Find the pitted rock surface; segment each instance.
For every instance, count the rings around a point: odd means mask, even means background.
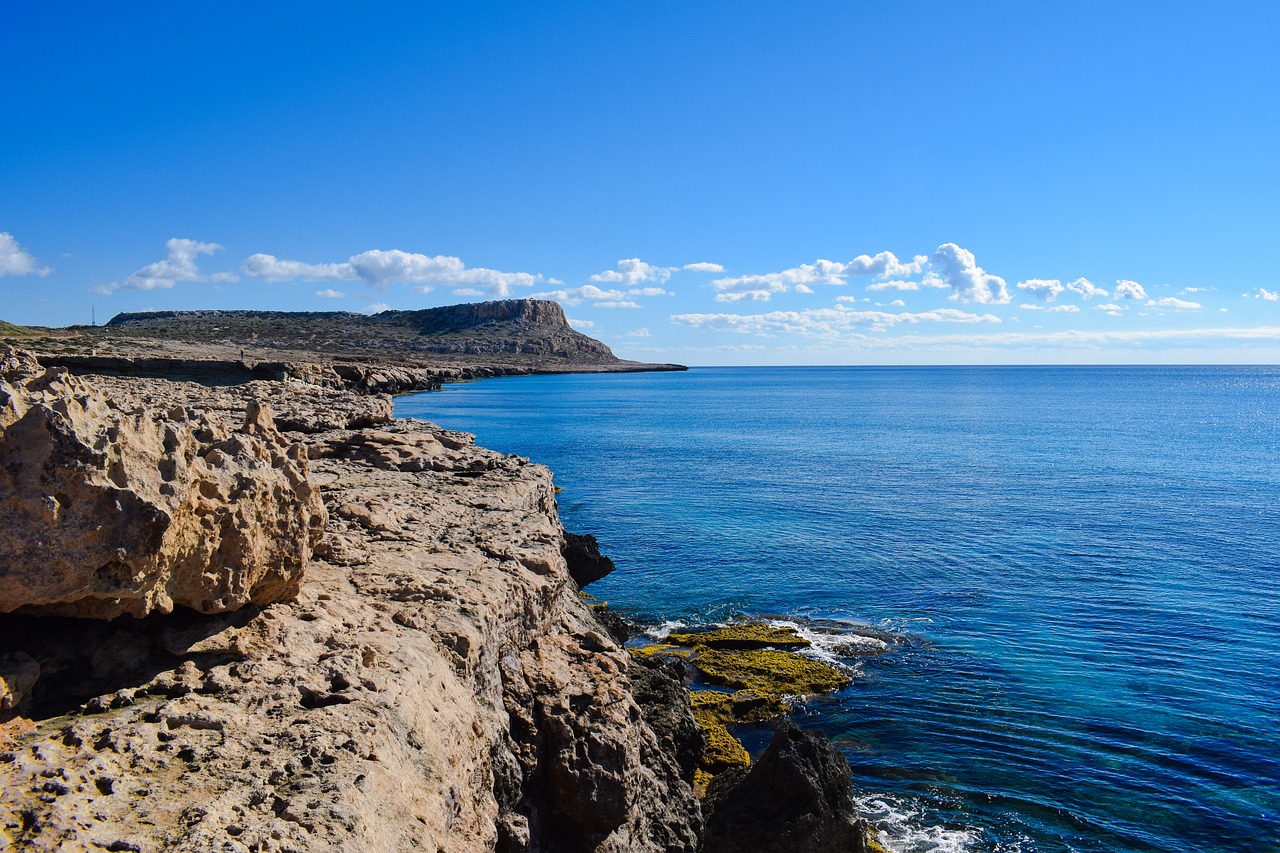
[[[167,405],[146,405],[58,369],[42,370],[31,356],[7,349],[0,364],[0,502],[6,523],[0,531],[0,613],[20,609],[89,618],[168,612],[178,605],[209,613],[289,599],[297,593],[305,564],[324,527],[325,511],[308,478],[308,459],[303,445],[283,439],[267,406],[253,398],[240,398],[240,424],[209,409],[195,410],[172,398]]]
[[[9,672],[49,674],[86,668],[102,691],[75,708],[57,707],[36,681],[30,722],[19,717],[0,729],[0,846],[34,850],[85,849],[215,851],[637,851],[696,851],[702,818],[688,780],[647,723],[630,686],[628,654],[597,624],[567,570],[550,471],[527,461],[474,447],[469,437],[420,422],[399,422],[290,435],[308,448],[309,480],[328,509],[325,531],[295,599],[215,616],[161,617],[110,627],[109,652],[83,662],[49,658],[44,644],[22,646],[22,630],[0,652],[14,654]],[[180,393],[197,421],[235,391],[148,380],[146,393],[157,399]]]

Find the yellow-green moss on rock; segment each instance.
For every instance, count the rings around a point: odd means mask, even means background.
[[[776,649],[732,650],[698,649],[692,664],[706,680],[712,683],[750,691],[759,696],[804,695],[831,692],[847,686],[850,682],[849,677],[839,669],[829,664]]]
[[[732,649],[741,650],[766,648],[797,649],[808,647],[810,643],[790,627],[777,627],[757,623],[733,625],[702,631],[671,632],[666,638],[666,643],[684,646],[703,646],[715,649]]]
[[[729,695],[712,691],[692,691],[690,695],[694,718],[706,733],[707,744],[700,762],[700,767],[709,777],[736,766],[747,767],[750,763],[750,757],[740,741],[728,731],[727,725],[733,722],[731,699]]]

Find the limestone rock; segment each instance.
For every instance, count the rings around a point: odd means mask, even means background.
[[[564,554],[571,575],[581,588],[610,574],[615,568],[613,561],[601,553],[598,542],[593,535],[566,533]]]
[[[43,370],[27,355],[6,349],[0,362],[0,507],[6,522],[0,533],[0,612],[23,610],[91,618],[170,612],[177,604],[207,613],[290,599],[297,593],[306,562],[327,518],[319,495],[309,483],[306,449],[282,438],[267,407],[251,399],[246,406],[243,426],[236,429],[216,411],[190,411],[182,405],[136,407],[61,369]]]
[[[864,853],[868,850],[867,825],[854,811],[852,782],[847,761],[826,737],[801,730],[788,720],[779,727],[764,754],[749,770],[730,770],[716,777],[709,785],[704,805],[707,815],[704,853],[737,853],[748,850],[757,853]]]
[[[600,626],[569,575],[549,470],[474,446],[468,437],[421,422],[399,422],[297,436],[309,448],[310,478],[329,509],[323,541],[295,600],[210,616],[184,611],[110,623],[0,614],[0,654],[20,652],[36,660],[42,673],[30,701],[34,729],[0,729],[0,845],[39,851],[82,849],[217,851],[433,851],[439,853],[626,851],[632,853],[698,850],[701,811],[683,769],[667,751],[630,681],[629,656]],[[182,395],[189,420],[216,419],[232,390],[150,380],[110,386],[117,399]]]

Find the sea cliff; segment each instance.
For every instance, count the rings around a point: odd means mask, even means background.
[[[0,502],[6,523],[0,537],[0,833],[6,847],[31,850],[682,851],[729,849],[753,832],[744,816],[761,814],[726,784],[716,793],[717,834],[704,836],[704,815],[692,783],[703,741],[678,664],[633,659],[579,590],[604,565],[568,537],[559,522],[551,473],[542,466],[474,446],[472,437],[420,421],[392,420],[391,398],[301,376],[211,384],[153,375],[76,373],[8,348],[0,356]],[[867,830],[849,812],[847,767],[831,748],[784,728],[776,739],[792,776],[756,773],[738,788],[776,801],[777,778],[811,779],[758,849],[860,850]]]

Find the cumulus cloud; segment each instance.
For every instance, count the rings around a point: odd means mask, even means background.
[[[776,293],[786,292],[800,285],[808,286],[816,284],[844,285],[845,264],[820,259],[811,264],[803,264],[779,272],[714,279],[710,286],[717,291],[715,299],[721,302],[733,302],[745,300],[767,301]]]
[[[290,281],[299,279],[316,281],[321,280],[355,280],[359,278],[350,264],[310,264],[297,261],[281,260],[272,255],[259,253],[246,258],[240,266],[244,275],[272,282]]]
[[[1126,309],[1126,306],[1114,303],[1105,303],[1094,307],[1098,310],[1102,310],[1111,316],[1121,316],[1122,312]]]
[[[1059,280],[1055,279],[1050,280],[1042,279],[1031,279],[1017,283],[1016,287],[1026,292],[1033,297],[1041,301],[1050,302],[1054,301],[1065,289]]]
[[[332,280],[361,281],[383,293],[391,282],[418,283],[420,292],[428,292],[433,284],[450,287],[459,295],[505,298],[510,296],[513,288],[531,286],[544,280],[542,276],[522,272],[510,273],[484,268],[468,268],[458,257],[438,255],[433,256],[394,250],[370,250],[350,257],[346,262],[317,264],[280,259],[268,254],[254,254],[241,263],[241,269],[245,275],[273,282],[297,280]]]
[[[717,263],[703,262],[684,264],[683,270],[696,272],[717,273],[724,272],[725,269],[723,265]]]
[[[969,323],[1000,323],[1000,318],[990,314],[979,315],[949,308],[915,313],[899,313],[855,310],[840,304],[833,308],[813,309],[802,311],[777,311],[760,314],[684,314],[671,316],[673,322],[695,328],[756,334],[767,336],[786,333],[825,338],[838,337],[855,329],[865,328],[878,332],[903,323],[912,324],[926,322]]]
[[[1141,300],[1145,300],[1148,298],[1144,288],[1139,283],[1128,280],[1118,280],[1114,293],[1116,298],[1120,299]]]
[[[331,288],[315,291],[315,296],[322,298],[341,298],[345,297],[345,293]]]
[[[239,277],[231,273],[218,273],[206,276],[199,271],[197,261],[198,256],[213,253],[224,248],[219,244],[202,242],[180,238],[172,238],[165,242],[168,258],[145,266],[130,275],[122,282],[114,282],[94,288],[95,292],[109,294],[121,289],[144,291],[173,288],[177,282],[209,281],[218,282],[237,281]]]
[[[846,273],[852,275],[872,275],[887,278],[897,277],[899,278],[921,274],[929,260],[925,255],[916,255],[911,262],[901,263],[893,252],[884,251],[872,256],[864,254],[856,257],[846,265]]]
[[[810,287],[804,284],[797,284],[794,288],[794,292],[802,294],[812,294],[816,292]]]
[[[634,330],[626,332],[624,336],[638,338],[644,338],[652,336],[648,328],[639,328]]]
[[[597,324],[590,320],[573,318],[566,318],[569,325],[575,329],[594,329]]]
[[[1004,279],[987,273],[976,264],[975,255],[953,243],[947,243],[938,247],[930,261],[930,266],[940,279],[952,288],[952,299],[967,303],[992,304],[1005,304],[1011,301]]]
[[[1081,310],[1078,305],[1068,304],[1048,306],[1031,303],[1023,303],[1018,307],[1023,310],[1044,311],[1054,313],[1076,313]]]
[[[1280,301],[1280,292],[1267,290],[1266,288],[1259,288],[1253,296],[1255,298],[1270,302],[1276,302]]]
[[[652,282],[661,283],[666,282],[677,268],[673,267],[662,267],[651,265],[636,258],[622,259],[617,262],[617,269],[604,271],[590,276],[589,281],[604,283],[619,283],[631,287],[644,282]]]
[[[1066,288],[1078,294],[1087,301],[1097,296],[1104,298],[1108,298],[1110,294],[1107,290],[1097,286],[1086,278],[1081,277],[1067,284]]]
[[[627,295],[632,296],[650,297],[664,295],[675,295],[660,287],[646,287],[644,288],[632,288],[627,291]]]
[[[922,283],[909,280],[888,280],[874,283],[867,286],[867,291],[883,291],[887,290],[906,291],[917,291],[920,287]]]
[[[637,302],[626,300],[618,300],[616,301],[605,301],[594,303],[593,307],[611,309],[633,309],[642,307]]]
[[[1173,297],[1164,297],[1159,299],[1149,299],[1146,304],[1152,307],[1168,308],[1184,310],[1198,309],[1202,307],[1200,303],[1183,300]]]
[[[605,290],[593,285],[588,284],[577,288],[567,289],[561,289],[531,294],[529,298],[553,300],[569,306],[575,306],[585,302],[616,301],[623,300],[626,295],[623,291],[615,289]]]
[[[7,275],[20,276],[33,275],[44,276],[52,272],[51,268],[38,266],[35,258],[29,253],[22,249],[15,237],[9,232],[0,232],[0,278]]]
[[[365,313],[370,314],[376,314],[385,311],[391,310],[390,306],[379,301],[378,303],[373,303],[367,306],[364,310]]]

